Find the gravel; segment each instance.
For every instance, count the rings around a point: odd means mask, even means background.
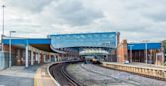
[[[77,79],[81,83],[87,86],[166,86],[166,82],[164,81],[157,80],[144,77],[141,76],[128,73],[115,70],[113,70],[105,68],[91,64],[72,64],[67,67],[67,71]]]

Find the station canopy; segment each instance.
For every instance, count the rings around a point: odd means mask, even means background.
[[[129,43],[128,46],[128,50],[144,50],[149,49],[147,50],[152,49],[160,49],[162,45],[160,44],[162,43],[157,42],[159,43]]]

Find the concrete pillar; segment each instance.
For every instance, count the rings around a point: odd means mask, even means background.
[[[57,61],[59,61],[59,55],[57,58]]]
[[[43,55],[44,63],[46,63],[46,55],[45,54]]]
[[[34,63],[34,53],[32,48],[31,53],[31,65],[35,64]]]
[[[54,60],[56,63],[57,59],[57,55],[54,55]]]
[[[38,59],[38,55],[37,57],[38,53],[36,51],[35,53],[35,60],[37,63]]]
[[[55,62],[57,62],[57,55],[55,55]]]
[[[28,55],[29,57],[28,53],[29,55],[28,50],[28,45],[26,45],[25,52],[25,67],[28,67]]]
[[[56,56],[56,61],[60,61],[58,60],[59,56],[59,55]]]
[[[49,62],[51,62],[51,55],[49,55]]]
[[[37,56],[38,58],[38,64],[40,64],[40,52],[39,51]]]
[[[149,63],[152,64],[152,50],[150,50],[149,59]]]

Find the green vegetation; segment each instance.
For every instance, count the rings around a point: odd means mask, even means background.
[[[163,43],[164,50],[164,54],[166,54],[166,40],[164,40]],[[166,66],[166,56],[165,59],[165,63],[164,63]]]
[[[163,42],[163,46],[166,54],[166,40],[164,40]]]
[[[166,66],[166,61],[161,65]]]

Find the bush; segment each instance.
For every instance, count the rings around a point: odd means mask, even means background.
[[[166,66],[166,62],[164,62],[164,66]]]

